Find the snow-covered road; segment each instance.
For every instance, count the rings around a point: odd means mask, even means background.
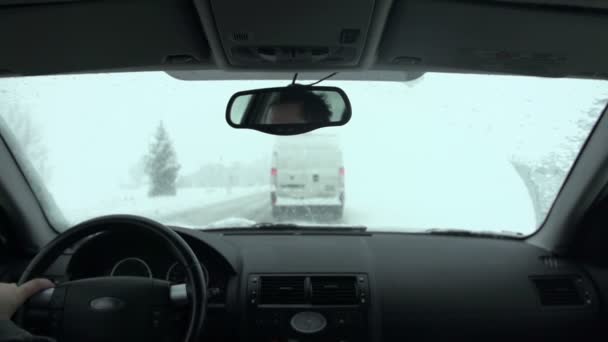
[[[520,193],[510,193],[500,192],[479,194],[479,198],[475,203],[459,201],[457,189],[464,184],[449,184],[439,183],[429,187],[445,187],[445,197],[437,198],[421,197],[415,191],[410,195],[399,193],[389,196],[384,192],[370,184],[370,188],[362,187],[354,188],[348,193],[343,217],[339,220],[315,211],[301,210],[297,212],[291,212],[279,221],[272,216],[269,190],[265,189],[206,205],[194,206],[188,209],[155,218],[164,223],[193,228],[213,225],[217,227],[250,224],[256,222],[292,222],[302,224],[329,224],[366,226],[370,230],[391,230],[412,231],[430,228],[449,228],[491,231],[499,231],[503,230],[527,232],[535,228],[531,204],[524,187]],[[522,201],[502,201],[507,196],[520,196]],[[516,215],[523,213],[527,215]]]
[[[411,157],[409,168],[383,168],[376,170],[369,165],[378,165],[374,159],[360,165],[350,163],[346,176],[346,198],[343,218],[336,219],[303,210],[289,214],[281,221],[305,224],[341,224],[366,226],[370,230],[384,230],[417,231],[430,228],[461,229],[476,231],[507,231],[528,234],[534,232],[537,226],[533,204],[525,184],[512,166],[499,158],[477,168],[468,167],[473,161],[462,155],[454,155],[454,160],[434,159],[423,156]],[[276,222],[271,213],[270,191],[268,187],[244,192],[242,196],[236,196],[208,204],[203,201],[191,204],[181,211],[174,211],[167,215],[158,215],[154,217],[162,222],[181,226],[200,227],[219,222],[229,225],[257,222]]]
[[[228,205],[233,201],[239,202],[248,198],[253,194],[268,193],[268,186],[258,186],[254,187],[236,187],[231,189],[221,188],[179,188],[176,196],[148,197],[146,188],[128,190],[119,188],[112,191],[103,190],[98,192],[89,191],[86,196],[76,198],[68,196],[56,199],[57,203],[61,204],[60,208],[66,217],[70,218],[73,224],[97,216],[113,214],[129,214],[145,216],[166,223],[171,223],[164,218],[178,216],[181,212],[198,211],[206,207],[216,208]]]
[[[165,223],[185,227],[201,227],[216,224],[236,222],[236,219],[248,220],[254,222],[272,222],[270,202],[270,197],[268,191],[261,191],[210,205],[202,206],[164,216],[159,219]]]
[[[289,213],[279,221],[306,224],[340,224],[366,226],[370,230],[386,230],[415,231],[431,228],[466,229],[477,231],[512,231],[527,234],[533,232],[536,227],[534,209],[525,185],[514,169],[508,164],[494,169],[482,168],[474,172],[458,163],[451,163],[448,171],[441,162],[427,167],[413,167],[420,164],[413,162],[409,169],[382,169],[381,177],[364,165],[349,168],[346,177],[346,199],[343,217],[339,219],[314,211],[303,210]],[[84,198],[66,198],[61,201],[64,214],[78,221],[101,215],[124,213],[146,216],[166,224],[196,228],[212,225],[241,225],[259,222],[278,222],[272,215],[269,186],[229,188],[180,188],[176,196],[149,198],[144,189],[134,190],[118,190],[112,193],[116,195],[100,200],[94,193]],[[432,181],[422,182],[423,178]]]

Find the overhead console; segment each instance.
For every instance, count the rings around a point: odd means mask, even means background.
[[[222,53],[220,59],[225,58],[228,66],[259,68],[291,68],[300,66],[308,68],[321,67],[334,68],[356,66],[360,63],[375,9],[375,0],[352,1],[348,0],[319,0],[297,1],[269,0],[254,1],[246,0],[195,0],[206,33],[210,40],[215,40],[214,53],[218,56],[218,48]]]

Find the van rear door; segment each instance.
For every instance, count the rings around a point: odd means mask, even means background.
[[[308,198],[326,198],[330,197],[337,198],[342,190],[343,186],[342,179],[340,174],[342,166],[342,154],[340,150],[334,146],[314,146],[292,146],[275,151],[276,183],[277,196],[282,197],[288,197],[305,199]]]

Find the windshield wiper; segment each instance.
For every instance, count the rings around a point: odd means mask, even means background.
[[[421,233],[425,234],[438,235],[454,236],[473,237],[486,237],[503,239],[516,238],[520,238],[524,236],[522,233],[515,232],[503,230],[499,231],[473,231],[461,229],[451,229],[433,228],[422,231]]]
[[[290,223],[273,223],[264,222],[260,223],[257,223],[251,227],[260,230],[287,230],[310,231],[337,231],[360,232],[364,232],[368,229],[364,226],[347,226],[325,225],[302,225]]]
[[[303,227],[293,223],[277,223],[265,222],[261,222],[259,223],[253,224],[250,228],[262,230],[284,230],[299,229]]]
[[[259,231],[271,231],[294,232],[364,232],[368,229],[363,226],[349,226],[315,225],[303,225],[291,223],[281,223],[261,222],[245,227],[234,227],[232,228],[228,227],[205,229],[208,231],[248,231],[252,230]]]

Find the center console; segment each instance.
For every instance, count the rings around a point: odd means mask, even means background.
[[[367,274],[252,274],[248,276],[247,293],[247,315],[250,337],[257,341],[287,342],[296,341],[364,341],[369,339],[368,312],[370,292]]]

